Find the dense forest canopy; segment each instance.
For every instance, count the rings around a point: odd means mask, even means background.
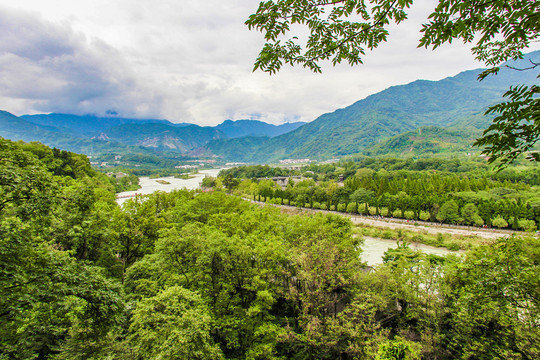
[[[259,359],[534,359],[540,355],[538,254],[539,238],[509,237],[481,245],[462,256],[439,257],[416,252],[404,244],[386,254],[383,264],[371,270],[360,261],[362,239],[353,235],[350,220],[336,215],[291,216],[270,207],[261,207],[220,191],[205,193],[184,190],[132,199],[120,208],[114,201],[114,187],[105,175],[93,172],[84,156],[49,149],[39,144],[16,143],[0,139],[0,191],[2,195],[0,218],[0,359]]]

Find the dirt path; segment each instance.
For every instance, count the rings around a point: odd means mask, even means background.
[[[444,233],[453,235],[474,236],[490,239],[496,239],[505,236],[510,236],[514,231],[509,230],[487,229],[448,225],[443,225],[436,223],[421,222],[411,223],[407,223],[407,221],[402,219],[388,218],[381,219],[372,217],[362,216],[355,214],[350,214],[324,210],[301,208],[285,205],[270,204],[256,201],[244,198],[246,200],[261,205],[278,207],[289,213],[311,213],[320,212],[336,214],[350,218],[354,225],[364,224],[369,226],[380,227],[395,229],[404,229],[419,232],[426,232],[432,234]]]
[[[400,221],[395,221],[399,219],[383,220],[379,220],[361,217],[349,216],[354,224],[363,224],[371,226],[397,229],[399,228],[419,232],[426,232],[432,234],[445,233],[454,235],[475,236],[490,239],[496,239],[505,236],[511,235],[514,232],[489,229],[485,230],[479,229],[472,230],[442,226],[438,224],[432,224],[428,226],[422,225],[416,225],[409,223],[404,223]]]

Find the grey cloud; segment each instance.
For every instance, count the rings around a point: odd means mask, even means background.
[[[102,114],[110,108],[133,114],[135,108],[144,109],[144,113],[136,115],[145,116],[158,115],[161,101],[159,94],[140,93],[137,78],[118,51],[97,39],[88,40],[83,34],[75,32],[67,23],[58,24],[46,21],[31,13],[0,8],[0,31],[3,35],[0,39],[0,96],[27,100],[29,111],[85,113]]]

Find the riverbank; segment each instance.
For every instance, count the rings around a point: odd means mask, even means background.
[[[140,188],[137,190],[123,192],[116,194],[118,204],[120,205],[129,199],[137,195],[148,195],[157,191],[170,192],[175,190],[184,189],[193,190],[199,188],[204,177],[207,176],[216,177],[221,170],[222,169],[211,169],[207,170],[201,170],[198,174],[193,174],[188,178],[177,178],[172,176],[159,178],[141,177],[139,179]]]
[[[362,250],[361,259],[366,262],[368,266],[375,266],[383,263],[382,259],[386,251],[390,249],[394,249],[398,246],[396,240],[391,240],[367,236],[363,236],[364,244],[361,246]],[[441,247],[436,247],[414,242],[408,244],[412,249],[420,251],[427,254],[433,254],[442,256],[450,254],[460,254],[464,252],[460,251],[454,251]]]
[[[336,214],[351,219],[352,223],[358,226],[355,232],[364,236],[371,236],[379,238],[394,240],[404,240],[427,245],[446,248],[453,251],[463,249],[468,249],[481,244],[493,241],[498,238],[503,237],[510,236],[515,233],[522,234],[519,232],[508,230],[476,228],[425,222],[408,222],[402,219],[386,218],[383,219],[372,217],[326,210],[301,208],[285,205],[279,205],[256,201],[245,198],[244,199],[263,206],[271,206],[278,207],[284,212],[292,214],[313,213],[319,212]]]

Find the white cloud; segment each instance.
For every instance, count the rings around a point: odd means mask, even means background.
[[[19,113],[56,111],[61,112],[102,114],[111,109],[123,116],[167,118],[172,121],[214,125],[227,119],[257,118],[276,123],[288,120],[311,121],[319,115],[348,105],[364,97],[393,85],[406,83],[420,78],[437,80],[480,65],[472,59],[467,46],[455,44],[433,51],[416,48],[420,25],[436,2],[431,0],[416,1],[416,8],[411,10],[411,19],[391,32],[390,41],[366,56],[364,65],[352,68],[347,65],[325,67],[323,75],[313,74],[303,68],[283,69],[277,76],[251,72],[254,60],[263,43],[262,35],[247,30],[244,21],[257,7],[258,1],[233,0],[179,1],[128,0],[80,2],[69,0],[19,0],[15,3],[0,0],[0,108]]]

